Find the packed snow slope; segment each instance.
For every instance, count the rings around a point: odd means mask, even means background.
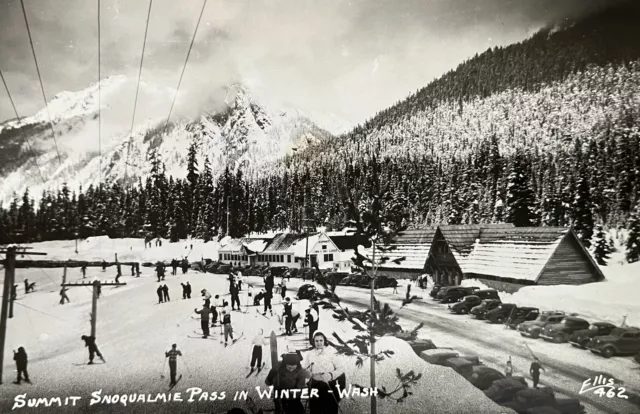
[[[58,292],[63,269],[16,269],[16,281],[19,285],[14,318],[9,320],[3,366],[5,385],[0,390],[0,412],[10,412],[16,396],[26,393],[26,398],[55,397],[81,396],[77,406],[41,406],[34,412],[224,412],[233,407],[248,408],[243,401],[233,401],[234,391],[247,390],[258,406],[265,409],[273,406],[268,399],[259,399],[255,387],[264,385],[270,362],[267,346],[264,356],[267,366],[260,374],[247,377],[252,338],[263,328],[267,336],[271,331],[280,332],[276,316],[268,318],[258,315],[251,306],[248,313],[232,312],[232,321],[236,338],[243,335],[243,339],[228,348],[221,344],[218,329],[213,329],[214,339],[199,338],[200,323],[193,311],[201,306],[200,290],[206,288],[211,292],[223,294],[229,290],[226,276],[191,272],[185,275],[167,275],[165,282],[170,290],[171,302],[158,304],[156,278],[151,269],[145,267],[140,278],[131,277],[125,267],[122,287],[105,287],[98,303],[97,345],[106,359],[106,364],[85,365],[88,353],[79,336],[90,333],[91,290],[87,287],[74,287],[69,290],[70,303],[60,306]],[[486,413],[509,412],[490,401],[478,390],[448,368],[432,366],[418,358],[404,341],[393,338],[379,341],[379,348],[397,352],[392,358],[377,365],[378,386],[396,388],[395,370],[420,372],[424,376],[412,390],[415,394],[400,404],[388,399],[377,401],[381,413]],[[155,400],[157,393],[167,393],[169,377],[164,354],[175,342],[184,356],[178,360],[178,372],[184,376],[173,392],[181,392],[182,402],[164,403],[95,404],[89,407],[92,392],[102,390],[102,395],[150,393]],[[12,351],[24,346],[29,356],[29,373],[33,384],[10,384],[15,374]],[[354,358],[340,358],[339,364],[345,372],[349,383],[368,384],[369,364],[357,369]],[[338,324],[327,311],[321,310],[320,328],[328,332],[339,332],[346,337],[352,335],[349,324]],[[355,397],[340,404],[344,413],[369,412],[369,398]],[[192,402],[187,401],[196,387],[208,393],[227,391],[223,401],[198,401],[204,394],[197,394]],[[116,269],[89,268],[87,279],[113,280]],[[177,250],[157,252],[156,259],[178,257],[185,247],[182,243],[171,245]],[[182,299],[180,284],[188,281],[193,285],[192,299]],[[36,291],[25,296],[22,283],[25,278],[37,282]],[[67,278],[70,282],[83,280],[79,269],[70,269]],[[288,338],[280,336],[278,347],[281,353],[291,345]],[[246,276],[245,283],[260,283],[262,278]],[[133,246],[126,245],[117,252],[124,256],[126,250],[133,251]],[[281,313],[281,306],[274,303],[274,313]],[[244,302],[248,299],[243,292],[240,299]],[[84,258],[94,257],[86,250]],[[306,303],[298,303],[302,310]]]

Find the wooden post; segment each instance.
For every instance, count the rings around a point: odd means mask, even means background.
[[[5,274],[0,321],[0,384],[2,384],[2,372],[5,340],[6,336],[7,318],[9,300],[15,269],[15,254],[16,248],[12,246],[7,249],[5,264]]]
[[[100,288],[100,282],[101,281],[97,280],[93,282],[93,294],[92,301],[91,324],[91,336],[96,337],[97,308],[98,292]]]
[[[115,263],[118,263],[118,260],[117,253],[115,253]]]
[[[67,270],[67,266],[66,263],[63,270],[62,285],[66,284]]]

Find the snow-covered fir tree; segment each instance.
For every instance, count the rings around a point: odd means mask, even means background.
[[[580,238],[580,239],[586,248],[590,247],[593,234],[594,221],[593,217],[591,196],[590,195],[590,186],[588,181],[586,167],[580,168],[580,176],[577,183],[576,192],[572,206],[573,226]]]
[[[512,223],[517,227],[531,226],[533,222],[533,216],[532,211],[534,195],[529,183],[529,178],[526,173],[527,169],[527,165],[524,153],[518,152],[515,156],[508,179],[507,186],[506,215],[506,222]]]
[[[594,245],[593,254],[595,259],[598,264],[602,266],[606,266],[611,253],[609,240],[605,231],[604,230],[602,225],[597,225],[596,232],[594,238]]]
[[[626,258],[627,262],[631,263],[636,262],[640,260],[640,202],[638,202],[633,212],[630,217],[627,227],[628,231],[628,237],[626,243]]]

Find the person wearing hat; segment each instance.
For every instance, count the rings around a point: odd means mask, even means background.
[[[228,342],[228,337],[230,337],[234,342],[233,333],[233,329],[231,323],[231,315],[227,308],[224,308],[222,312],[222,323],[224,327],[224,332],[225,346],[227,346]]]
[[[194,313],[200,314],[201,323],[201,327],[203,332],[203,338],[207,338],[210,334],[209,327],[209,322],[210,308],[206,306],[203,306],[202,310],[194,309]]]
[[[338,413],[339,394],[334,389],[335,383],[338,377],[339,368],[336,364],[336,351],[330,347],[326,336],[322,331],[316,330],[313,336],[313,340],[315,349],[305,354],[305,369],[309,371],[311,377],[309,383],[310,390],[317,390],[318,398],[309,398],[309,408],[312,413],[334,414]]]
[[[93,360],[96,355],[104,362],[106,362],[103,356],[100,352],[96,344],[96,339],[94,336],[90,336],[82,335],[81,338],[85,343],[85,347],[88,347],[89,355],[89,360],[88,364],[93,364]]]
[[[309,341],[312,348],[315,347],[313,337],[318,328],[319,320],[318,314],[317,310],[310,306],[306,311],[305,322],[305,326],[309,325]]]
[[[165,352],[165,358],[169,358],[170,376],[170,386],[176,385],[177,363],[177,356],[182,356],[181,351],[177,350],[177,346],[174,342],[170,351]]]
[[[206,289],[202,289],[201,292],[201,296],[204,297],[204,301],[205,301],[203,306],[207,307],[208,309],[210,306],[211,295]]]
[[[305,386],[305,382],[308,375],[301,365],[301,359],[297,353],[288,353],[282,355],[282,361],[275,367],[271,369],[265,381],[266,385],[273,386],[275,391],[286,390],[302,390]],[[281,405],[282,412],[286,414],[304,414],[305,410],[300,398],[301,392],[289,394],[289,398],[277,398]],[[276,395],[280,396],[282,394],[278,393]]]

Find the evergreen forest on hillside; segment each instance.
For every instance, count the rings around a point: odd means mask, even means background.
[[[112,181],[74,193],[65,188],[43,194],[37,205],[28,192],[15,198],[8,210],[0,210],[0,243],[108,235],[115,237],[168,237],[175,241],[190,235],[209,240],[229,234],[233,237],[272,230],[301,230],[304,218],[313,219],[318,226],[345,227],[345,203],[351,199],[357,204],[381,193],[397,227],[404,224],[414,228],[442,224],[511,222],[519,226],[574,226],[584,243],[599,250],[606,235],[599,227],[629,227],[629,261],[640,260],[640,45],[631,39],[640,39],[637,7],[633,13],[613,9],[556,32],[546,29],[523,42],[503,48],[495,48],[477,56],[347,134],[288,156],[259,171],[226,169],[219,177],[213,177],[208,161],[198,166],[195,143],[190,149],[186,180],[166,176],[164,166],[153,156],[151,177],[128,187]]]

